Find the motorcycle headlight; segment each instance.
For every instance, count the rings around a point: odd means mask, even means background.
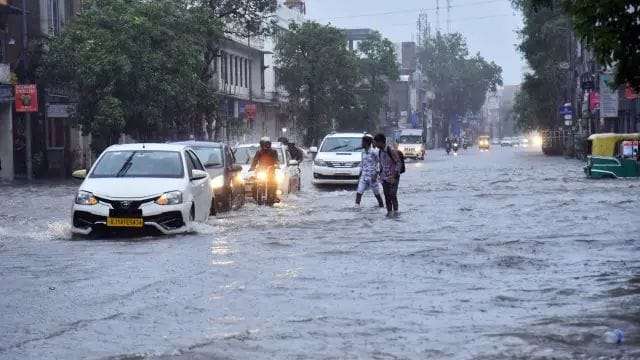
[[[98,204],[98,201],[92,193],[84,191],[79,191],[76,197],[75,202],[76,204],[81,205],[94,205]]]
[[[456,147],[458,146],[458,143],[454,143],[453,146]]]
[[[220,189],[223,187],[224,187],[224,177],[223,175],[219,175],[211,180],[210,182],[211,188],[215,190]]]
[[[182,202],[182,193],[179,191],[171,191],[173,192],[168,192],[163,194],[155,200],[155,203],[159,205],[174,205],[181,204]]]
[[[268,175],[266,171],[258,171],[256,175],[256,179],[259,181],[264,182],[268,179]]]
[[[324,161],[320,160],[315,160],[314,163],[314,165],[322,167],[326,167],[327,165],[328,164]]]

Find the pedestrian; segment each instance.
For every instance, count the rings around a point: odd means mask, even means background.
[[[375,145],[379,149],[380,171],[380,181],[381,179],[384,194],[388,217],[395,216],[398,214],[398,200],[397,196],[400,173],[399,165],[401,161],[397,151],[390,146],[387,145],[385,134],[377,134],[374,138]]]
[[[378,154],[376,150],[372,147],[373,143],[373,137],[367,134],[362,139],[362,151],[361,172],[356,195],[356,205],[360,205],[363,193],[370,189],[373,193],[377,200],[380,208],[385,207],[379,191],[378,177],[380,165]]]

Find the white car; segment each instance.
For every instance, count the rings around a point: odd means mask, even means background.
[[[194,152],[183,145],[161,144],[128,144],[111,146],[103,152],[89,172],[82,170],[74,172],[74,177],[84,179],[75,198],[72,214],[72,230],[73,234],[88,235],[96,230],[128,229],[133,230],[154,229],[164,234],[173,234],[189,231],[193,221],[207,221],[212,203],[212,197],[209,175]]]
[[[360,176],[362,155],[362,143],[363,133],[334,133],[326,136],[322,142],[319,148],[311,147],[310,152],[316,154],[314,160],[312,168],[314,185],[326,185],[357,184]]]
[[[297,160],[292,159],[289,153],[283,145],[278,142],[273,142],[272,147],[278,155],[278,161],[280,165],[276,172],[276,179],[278,186],[277,195],[289,194],[299,191],[301,187],[301,174],[300,165]],[[249,170],[255,154],[259,148],[259,144],[242,144],[234,148],[234,153],[236,164],[242,166],[241,177],[245,183],[246,193],[251,193],[253,188],[253,184]]]

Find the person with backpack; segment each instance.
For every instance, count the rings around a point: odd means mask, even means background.
[[[387,212],[387,217],[397,216],[399,207],[397,195],[400,176],[405,170],[404,162],[402,160],[398,152],[387,144],[385,134],[378,134],[374,137],[374,141],[379,151],[379,157],[381,166],[380,177],[382,184]]]

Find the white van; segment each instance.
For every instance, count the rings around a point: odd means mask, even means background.
[[[362,143],[363,133],[336,133],[325,136],[319,148],[312,147],[309,151],[316,154],[312,167],[313,171],[313,185],[326,185],[357,184],[360,176],[362,155]]]

